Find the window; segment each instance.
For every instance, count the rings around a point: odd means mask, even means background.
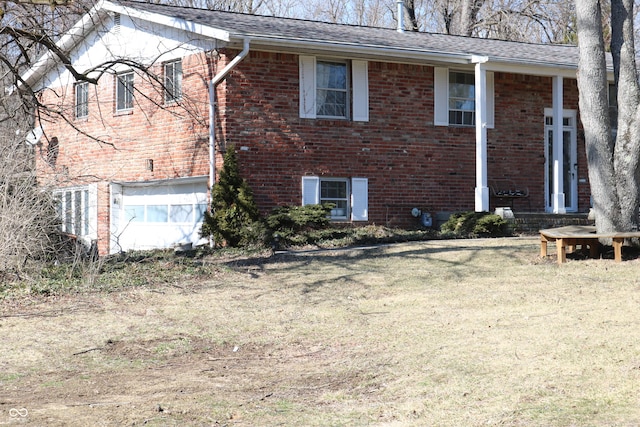
[[[95,229],[93,223],[95,219],[95,191],[90,187],[77,187],[55,191],[54,194],[54,199],[56,203],[56,209],[60,222],[61,231],[73,235],[81,237],[89,237]]]
[[[318,117],[339,118],[348,118],[347,63],[317,61],[316,66],[316,114]]]
[[[452,71],[447,68],[435,67],[434,72],[434,126],[475,126],[476,95],[475,74],[471,72]],[[494,72],[486,72],[486,84],[484,94],[484,99],[486,103],[486,128],[493,128],[495,123],[494,98]]]
[[[313,56],[300,56],[300,117],[312,119],[320,118],[333,119],[349,119],[355,121],[369,121],[368,74],[368,62],[359,60],[345,61],[318,59]]]
[[[203,221],[205,212],[207,208],[207,203],[183,204],[160,204],[138,205],[129,205],[125,206],[125,222],[148,223],[181,223],[188,224],[199,223]]]
[[[182,64],[180,60],[176,61],[170,62],[164,64],[164,84],[165,102],[168,103],[174,102],[178,100],[182,97]]]
[[[455,72],[449,72],[449,124],[454,125],[464,125],[471,126],[475,125],[475,78],[474,74]]]
[[[116,93],[116,111],[124,111],[129,110],[133,108],[134,80],[134,72],[126,72],[128,73],[117,74]]]
[[[79,82],[75,84],[75,112],[76,118],[84,118],[88,116],[88,87],[90,85],[86,82]]]
[[[344,179],[320,179],[320,203],[322,204],[329,203],[335,206],[331,211],[331,219],[347,219],[348,210],[349,206],[348,201],[348,180]]]
[[[334,207],[331,212],[331,220],[339,220],[368,221],[368,178],[328,178],[312,176],[306,176],[302,178],[302,205],[314,204],[331,203]]]

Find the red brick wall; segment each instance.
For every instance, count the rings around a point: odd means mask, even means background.
[[[291,54],[253,53],[226,79],[226,91],[224,141],[236,147],[243,174],[253,189],[259,205],[265,212],[275,206],[301,203],[301,175],[314,175],[333,177],[367,177],[369,181],[369,218],[372,223],[409,225],[417,222],[410,215],[410,208],[416,206],[431,212],[474,210],[475,164],[475,129],[466,127],[433,126],[433,67],[374,62],[369,63],[370,121],[366,123],[337,120],[299,119],[298,56]],[[551,78],[495,73],[496,126],[488,131],[488,179],[507,178],[530,189],[531,210],[544,212],[544,108],[551,108]],[[577,90],[574,80],[565,80],[565,108],[577,109]],[[589,204],[582,191],[579,208],[586,210]],[[514,209],[529,209],[529,203],[523,202]],[[585,169],[584,155],[580,154],[580,170]]]

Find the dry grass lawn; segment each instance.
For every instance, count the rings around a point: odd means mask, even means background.
[[[640,259],[617,264],[610,260],[573,260],[559,267],[553,259],[540,260],[537,238],[434,241],[357,249],[278,254],[266,259],[233,260],[205,281],[176,283],[172,286],[133,288],[111,293],[98,292],[35,300],[6,300],[0,303],[0,425],[69,426],[523,426],[640,426]]]

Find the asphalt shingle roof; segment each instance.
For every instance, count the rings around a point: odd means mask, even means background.
[[[390,29],[318,22],[314,21],[189,8],[121,0],[115,4],[179,19],[222,30],[236,37],[251,37],[278,42],[289,41],[313,43],[324,43],[334,45],[365,47],[390,51],[395,50],[400,51],[420,53],[469,56],[473,55],[486,56],[492,61],[569,68],[577,68],[578,60],[578,47],[569,45],[537,44],[446,35],[433,33],[399,32],[394,29]]]

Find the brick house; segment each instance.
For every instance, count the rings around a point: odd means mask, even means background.
[[[78,81],[54,58],[45,56],[22,78],[40,93],[42,102],[67,113],[68,121],[42,118],[35,131],[38,172],[42,182],[55,182],[64,231],[96,241],[102,255],[123,250],[168,247],[178,243],[198,242],[202,215],[207,206],[209,189],[227,147],[237,151],[240,168],[264,214],[274,207],[331,201],[336,205],[331,217],[336,221],[407,226],[418,225],[414,208],[437,215],[466,210],[489,211],[508,202],[515,209],[554,213],[587,212],[590,200],[584,145],[579,123],[576,75],[578,51],[575,46],[541,45],[325,23],[123,1],[102,1],[58,43],[79,71],[94,70],[89,76],[101,74],[96,85]],[[500,199],[491,189],[524,191],[523,197]],[[147,65],[154,78],[138,70],[136,63]]]

